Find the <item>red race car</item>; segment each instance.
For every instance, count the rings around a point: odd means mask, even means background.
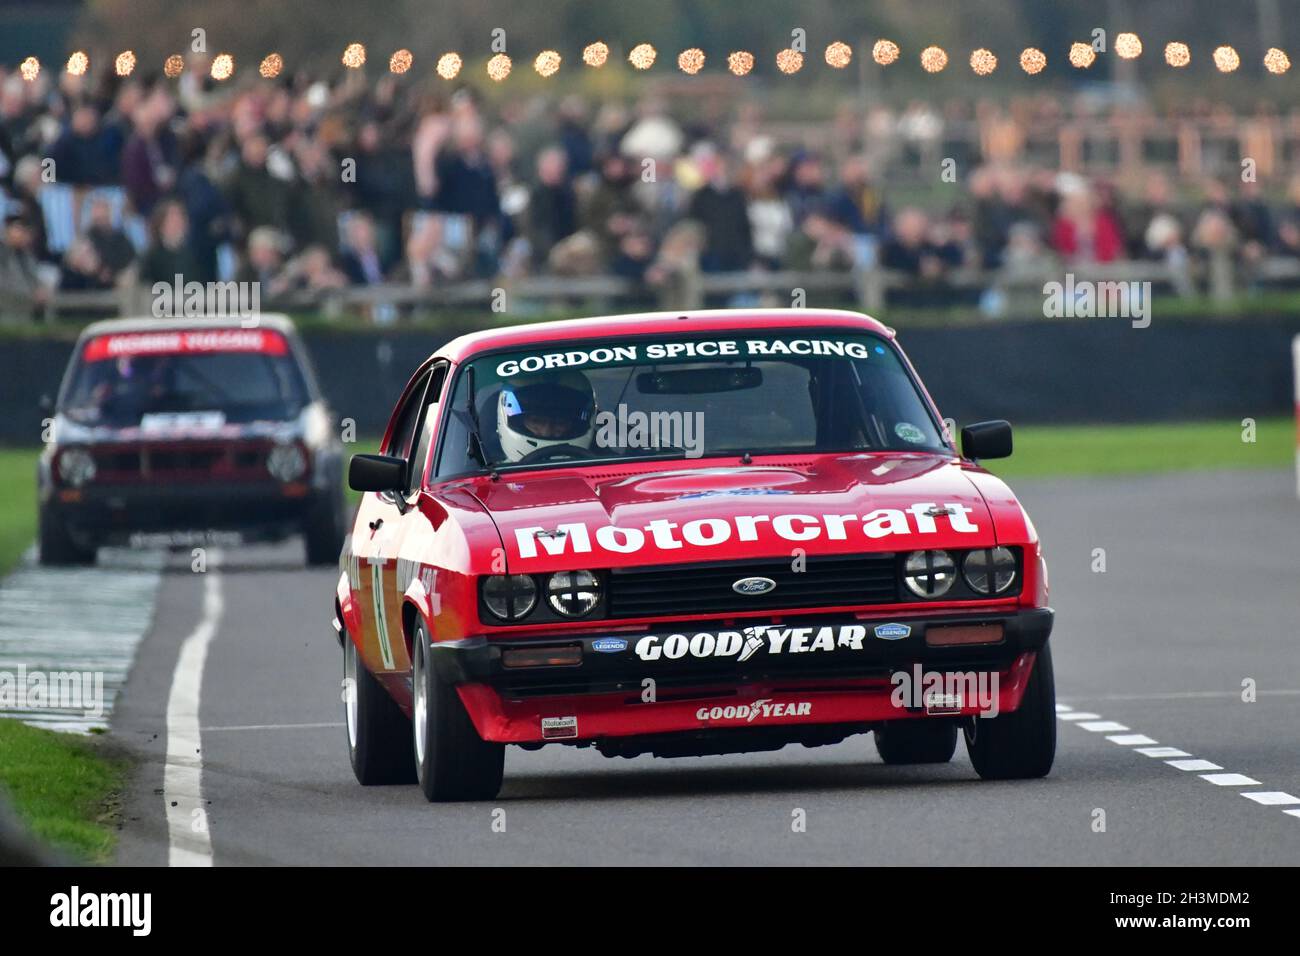
[[[393,413],[379,454],[353,456],[348,481],[364,494],[343,557],[334,621],[344,654],[344,700],[350,760],[362,785],[417,779],[429,800],[488,799],[500,791],[505,744],[593,746],[606,756],[721,754],[833,743],[871,730],[886,764],[947,762],[962,729],[975,770],[984,778],[1032,778],[1049,772],[1055,752],[1055,712],[1046,567],[1032,522],[1007,486],[977,463],[1012,453],[1011,426],[998,420],[963,427],[961,455],[891,330],[863,314],[812,310],[673,313],[556,322],[480,332],[451,342],[418,367]]]

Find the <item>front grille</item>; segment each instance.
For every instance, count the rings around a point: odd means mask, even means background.
[[[248,443],[214,442],[175,442],[142,445],[131,449],[103,446],[91,449],[97,465],[97,484],[131,483],[156,479],[198,481],[257,480],[269,479],[265,464],[270,445],[264,442]]]
[[[794,561],[786,559],[708,563],[610,570],[608,582],[608,614],[610,618],[698,614],[892,603],[898,601],[897,564],[894,553],[863,555],[807,557],[804,570],[794,571]],[[770,578],[777,586],[765,594],[749,595],[736,593],[731,586],[742,578],[753,576]]]

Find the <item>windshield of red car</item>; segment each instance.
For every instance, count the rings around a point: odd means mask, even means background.
[[[305,383],[282,335],[264,330],[221,332],[175,332],[118,334],[92,338],[85,344],[61,402],[61,412],[80,424],[121,428],[155,424],[211,426],[267,421],[284,421],[296,417],[308,402]]]
[[[719,333],[706,337],[643,337],[621,340],[548,343],[533,350],[483,355],[459,371],[437,474],[462,474],[480,467],[467,450],[474,425],[468,394],[472,376],[481,445],[491,467],[542,467],[592,461],[893,450],[952,453],[897,349],[888,341],[872,334],[794,330],[754,335]]]

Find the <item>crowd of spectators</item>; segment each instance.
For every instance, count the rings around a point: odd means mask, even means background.
[[[43,76],[33,83],[0,69],[0,198],[4,212],[0,288],[37,306],[55,290],[99,290],[164,281],[258,280],[263,299],[389,282],[426,289],[472,277],[616,275],[654,287],[688,266],[706,273],[754,270],[847,270],[874,265],[905,274],[923,299],[959,271],[1035,269],[1133,259],[1161,261],[1181,271],[1199,256],[1225,248],[1238,260],[1300,255],[1300,176],[1268,200],[1257,182],[1178,180],[1153,170],[1136,191],[1122,195],[1111,183],[1016,163],[973,163],[949,181],[939,173],[915,202],[896,200],[876,149],[861,141],[835,153],[788,144],[751,114],[739,114],[733,126],[694,123],[675,116],[669,99],[591,103],[578,96],[507,98],[490,110],[470,86],[438,89],[394,77],[214,84],[198,62],[179,79]],[[911,108],[895,118],[896,130],[925,129],[926,116]]]

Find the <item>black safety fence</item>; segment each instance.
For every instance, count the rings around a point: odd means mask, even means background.
[[[944,415],[961,422],[998,417],[1025,424],[1182,421],[1287,415],[1293,411],[1291,339],[1300,332],[1300,315],[1282,315],[1224,320],[1155,320],[1142,329],[1121,318],[1061,320],[1007,321],[898,329],[899,339]],[[456,335],[473,330],[465,327],[348,330],[310,329],[303,335],[326,396],[339,419],[351,419],[359,436],[378,434],[404,384],[420,361]],[[43,417],[42,396],[54,396],[73,347],[70,340],[12,337],[0,343],[0,444],[29,445],[39,443]]]

